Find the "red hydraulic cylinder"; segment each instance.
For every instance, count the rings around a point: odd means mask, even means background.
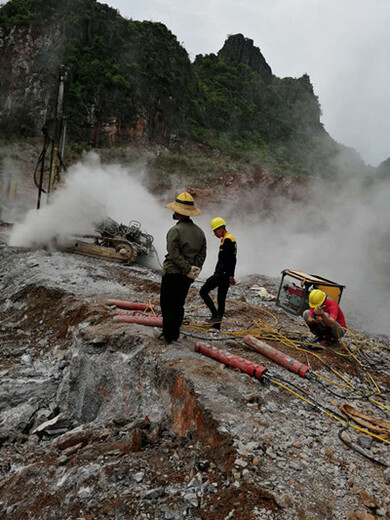
[[[114,312],[116,315],[131,316],[144,316],[149,317],[152,315],[148,314],[147,314],[143,311],[135,311],[133,310],[116,308],[115,310],[114,308]]]
[[[297,374],[301,377],[305,378],[309,370],[308,366],[298,361],[283,353],[264,342],[257,339],[250,335],[244,336],[244,342],[256,351],[273,360],[279,364],[283,366],[289,370]]]
[[[141,314],[139,315],[115,315],[113,318],[114,321],[129,323],[134,323],[148,326],[157,327],[162,327],[162,317],[154,316],[146,316]]]
[[[151,305],[142,303],[138,303],[126,301],[111,299],[110,299],[106,301],[108,305],[114,305],[120,308],[126,309],[147,311],[154,309],[154,305]]]
[[[240,370],[240,371],[258,379],[261,379],[264,374],[267,370],[265,367],[235,355],[206,343],[200,342],[196,342],[195,351],[214,359],[226,365]]]

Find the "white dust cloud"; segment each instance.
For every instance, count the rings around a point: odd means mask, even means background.
[[[299,202],[286,201],[282,205],[279,198],[277,209],[269,216],[256,217],[245,214],[245,202],[241,203],[243,212],[230,218],[229,230],[237,237],[239,250],[237,274],[261,273],[269,276],[278,277],[283,269],[290,268],[318,275],[347,286],[341,301],[342,309],[354,316],[353,324],[372,331],[390,333],[390,324],[388,318],[390,310],[390,207],[390,182],[383,181],[372,184],[366,181],[356,179],[337,185],[313,180],[311,190],[304,200]],[[259,210],[263,204],[259,193]]]
[[[210,231],[210,219],[221,215],[227,222],[228,230],[236,237],[238,244],[237,278],[256,273],[280,279],[280,272],[286,268],[296,269],[321,276],[347,286],[340,303],[350,326],[380,333],[390,334],[390,322],[388,318],[390,310],[390,182],[357,177],[331,183],[311,180],[310,191],[301,201],[264,192],[259,188],[244,196],[240,203],[204,208],[202,202],[196,201],[203,214],[193,220],[205,231],[208,244],[208,255],[200,278],[204,280],[213,273],[217,258],[219,242]],[[166,232],[174,224],[171,211],[147,191],[142,182],[144,172],[142,167],[129,169],[116,165],[102,165],[96,153],[89,153],[82,162],[75,165],[68,172],[65,186],[56,191],[50,203],[39,211],[30,211],[23,222],[15,226],[9,244],[15,246],[34,246],[46,244],[55,237],[59,242],[73,235],[94,232],[94,223],[108,216],[120,223],[128,224],[131,219],[140,221],[142,230],[152,235],[160,260],[164,259]]]
[[[167,229],[170,224],[170,212],[161,205],[146,189],[142,184],[143,171],[142,167],[127,169],[118,165],[102,165],[96,153],[90,152],[85,157],[83,161],[72,166],[67,172],[65,185],[55,191],[49,204],[39,210],[29,210],[23,222],[15,225],[10,240],[10,245],[27,247],[44,245],[55,239],[60,243],[67,240],[70,236],[94,233],[94,224],[107,217],[113,218],[116,222],[128,225],[131,220],[138,220],[141,224],[141,230],[155,236],[154,246],[160,251],[166,236],[161,237],[159,233],[155,235],[153,229],[165,220]]]

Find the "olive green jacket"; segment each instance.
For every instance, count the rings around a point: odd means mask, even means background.
[[[167,232],[167,252],[163,266],[162,274],[180,274],[187,275],[191,268],[191,266],[202,267],[206,257],[207,246],[204,231],[194,223],[191,219],[184,221],[180,221]]]

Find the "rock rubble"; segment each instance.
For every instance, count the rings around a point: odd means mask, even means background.
[[[338,406],[346,401],[368,415],[386,419],[386,413],[366,398],[358,398],[359,391],[367,392],[370,383],[338,354],[324,353],[325,365],[310,354],[295,352],[318,376],[304,380],[246,348],[240,338],[186,327],[178,344],[169,348],[161,344],[147,327],[112,322],[112,310],[105,305],[108,298],[158,302],[159,274],[139,265],[127,267],[100,260],[41,250],[30,252],[4,247],[0,248],[0,315],[1,347],[0,358],[0,513],[3,518],[52,520],[59,519],[215,519],[352,520],[390,517],[389,476],[389,446],[352,428],[342,432],[343,426],[323,410],[339,413]],[[262,301],[248,289],[255,282],[274,294],[277,281],[253,276],[232,289],[223,330],[249,330],[256,318],[269,319],[262,309],[277,315],[280,326],[305,333],[301,320],[280,312],[272,301]],[[280,384],[260,382],[193,352],[198,336],[263,365]],[[370,370],[383,393],[377,400],[388,407],[389,376],[378,367],[388,367],[388,351],[379,348],[366,354],[365,369]],[[188,321],[202,323],[207,314],[200,304],[195,285],[188,296]],[[331,386],[324,383],[335,378],[334,368],[359,390]],[[281,387],[283,380],[290,389],[321,404],[318,408]],[[371,338],[388,346],[387,338]],[[370,459],[348,445],[358,446]]]

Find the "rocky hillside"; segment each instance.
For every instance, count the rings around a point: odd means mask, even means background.
[[[340,349],[311,352],[301,345],[309,340],[301,319],[285,314],[271,302],[264,301],[252,287],[254,283],[275,294],[278,282],[256,275],[231,288],[222,334],[212,333],[203,324],[207,314],[199,299],[197,282],[191,289],[187,303],[186,322],[179,344],[168,347],[155,338],[149,327],[118,322],[114,319],[117,309],[107,305],[107,298],[158,303],[160,277],[157,271],[138,265],[126,266],[58,251],[25,251],[7,246],[7,229],[1,228],[0,267],[0,512],[2,519],[33,520],[112,518],[119,520],[135,519],[250,520],[375,520],[390,517],[390,466],[388,429],[377,430],[367,421],[362,425],[340,412],[339,405],[349,405],[370,418],[388,420],[389,395],[388,358],[389,342],[383,338],[348,335]],[[267,380],[259,381],[194,352],[196,341],[207,342],[269,368]],[[302,378],[246,347],[242,338],[249,332],[311,367],[310,378]]]
[[[67,73],[67,86],[65,98],[65,110],[73,140],[92,141],[99,144],[103,127],[114,118],[126,133],[147,122],[149,135],[152,139],[155,133],[161,138],[176,126],[186,110],[185,94],[191,81],[190,63],[187,54],[167,28],[157,23],[125,21],[114,9],[91,0],[83,0],[36,2],[10,0],[0,11],[0,59],[2,74],[1,104],[4,108],[1,119],[2,133],[19,135],[23,123],[23,132],[30,135],[40,129],[45,119],[54,118],[58,86],[59,64],[63,65]],[[16,117],[15,123],[9,128],[7,123]]]
[[[308,76],[280,79],[273,75],[270,66],[254,42],[240,34],[230,36],[217,55],[198,56],[192,64],[187,53],[167,27],[159,23],[139,22],[122,18],[117,11],[93,0],[45,1],[11,0],[0,9],[0,137],[4,138],[39,135],[43,124],[50,128],[58,107],[56,103],[60,70],[65,74],[64,112],[68,126],[67,135],[70,141],[97,146],[127,145],[133,142],[160,143],[176,150],[182,143],[196,142],[280,175],[305,176],[312,174],[334,177],[341,171],[355,175],[368,169],[355,152],[338,144],[328,135],[320,121],[321,107]]]

